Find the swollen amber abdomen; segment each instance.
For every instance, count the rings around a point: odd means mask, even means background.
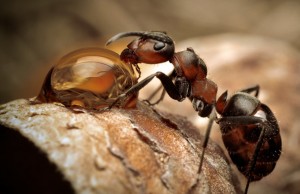
[[[67,106],[71,106],[75,105],[93,109],[99,109],[110,105],[118,96],[137,83],[137,79],[131,66],[126,64],[119,59],[119,55],[110,50],[98,48],[86,48],[71,52],[59,60],[57,64],[49,71],[37,100],[43,102],[59,102]],[[117,106],[126,108],[129,107],[134,107],[137,96],[137,94],[133,94],[124,99],[117,104]]]

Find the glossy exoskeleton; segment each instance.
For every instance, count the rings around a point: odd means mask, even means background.
[[[246,176],[248,180],[245,193],[247,191],[250,182],[259,180],[272,172],[281,153],[281,139],[276,118],[268,106],[260,102],[257,98],[259,91],[259,86],[249,88],[236,93],[228,99],[227,91],[222,94],[218,99],[216,105],[216,110],[222,117],[216,120],[219,125],[222,133],[223,142],[233,162],[242,174]],[[255,96],[250,95],[251,92],[255,92]]]
[[[199,170],[201,172],[202,163],[211,127],[214,120],[219,124],[223,135],[223,140],[231,158],[241,172],[246,176],[248,180],[245,191],[247,193],[250,182],[258,180],[272,172],[281,153],[281,141],[278,124],[274,115],[268,107],[260,102],[257,98],[259,86],[243,90],[227,100],[227,92],[220,96],[216,103],[217,85],[212,81],[207,78],[207,68],[203,60],[190,48],[184,51],[176,52],[173,40],[162,32],[126,32],[118,34],[110,39],[107,43],[107,45],[121,38],[131,36],[136,36],[140,37],[132,41],[120,55],[121,60],[135,66],[140,63],[154,64],[169,61],[174,65],[174,71],[169,76],[159,71],[153,74],[140,81],[118,97],[111,107],[127,96],[137,92],[145,86],[155,77],[160,80],[165,90],[171,98],[180,101],[186,98],[190,99],[199,116],[210,118],[205,140],[204,141]],[[215,108],[222,118],[216,118]],[[256,92],[255,97],[247,93]]]
[[[121,53],[120,58],[125,62],[135,65],[139,63],[155,64],[170,61],[174,66],[174,72],[169,76],[161,72],[157,72],[149,76],[141,81],[119,97],[121,99],[139,90],[149,83],[156,76],[161,82],[169,96],[176,100],[181,101],[188,97],[192,102],[194,108],[201,117],[207,117],[211,112],[216,101],[217,85],[212,81],[206,78],[207,74],[207,67],[203,60],[190,48],[184,51],[179,52],[175,52],[175,46],[173,41],[166,33],[160,32],[128,32],[126,33],[121,33],[111,38],[107,43],[108,44],[121,38],[131,36],[138,36],[141,37],[131,42],[123,52]]]
[[[131,66],[121,61],[119,55],[116,53],[107,49],[95,48],[84,48],[71,52],[63,57],[51,68],[46,77],[41,90],[36,100],[38,102],[59,102],[68,107],[78,106],[90,109],[100,109],[109,106],[120,95],[137,83],[137,79]],[[129,95],[116,105],[123,108],[135,107],[137,99],[137,93],[133,93]]]

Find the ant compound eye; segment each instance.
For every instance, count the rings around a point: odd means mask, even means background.
[[[158,42],[154,44],[154,50],[158,51],[164,48],[165,47],[165,43],[161,42]]]

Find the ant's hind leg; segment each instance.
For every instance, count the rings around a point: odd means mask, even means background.
[[[255,92],[254,95],[256,97],[258,97],[260,89],[260,86],[258,85],[256,85],[254,86],[240,90],[240,92],[249,93],[247,94],[254,92]]]
[[[251,177],[251,172],[254,170],[256,163],[259,152],[262,146],[265,133],[267,127],[263,126],[260,133],[255,149],[255,150],[248,165],[248,172],[246,178],[247,176],[247,181],[245,189],[244,194],[247,194],[248,192],[249,186],[252,180]]]

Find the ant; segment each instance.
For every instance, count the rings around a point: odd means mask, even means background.
[[[159,72],[152,74],[135,84],[125,92],[118,96],[115,100],[108,108],[111,108],[127,97],[136,93],[148,84],[155,77],[159,79],[164,89],[172,99],[179,101],[189,98],[192,103],[193,107],[200,117],[209,117],[209,121],[203,144],[203,149],[200,161],[198,174],[200,174],[204,157],[205,149],[207,145],[211,128],[214,121],[219,124],[225,146],[233,162],[241,173],[247,178],[247,182],[244,193],[248,192],[250,182],[259,180],[272,172],[281,153],[281,139],[276,118],[268,106],[262,103],[258,100],[259,86],[256,86],[242,90],[229,98],[226,90],[216,101],[218,87],[213,81],[207,78],[207,68],[205,62],[196,54],[192,48],[179,52],[175,52],[175,43],[166,33],[154,31],[146,31],[144,32],[128,32],[120,33],[108,40],[107,45],[121,38],[132,36],[137,36],[138,38],[132,41],[121,53],[120,58],[122,61],[135,67],[139,74],[141,73],[138,67],[138,63],[155,64],[168,61],[174,65],[174,71],[169,75]],[[254,96],[249,94],[255,92]],[[217,113],[221,115],[219,119]]]

